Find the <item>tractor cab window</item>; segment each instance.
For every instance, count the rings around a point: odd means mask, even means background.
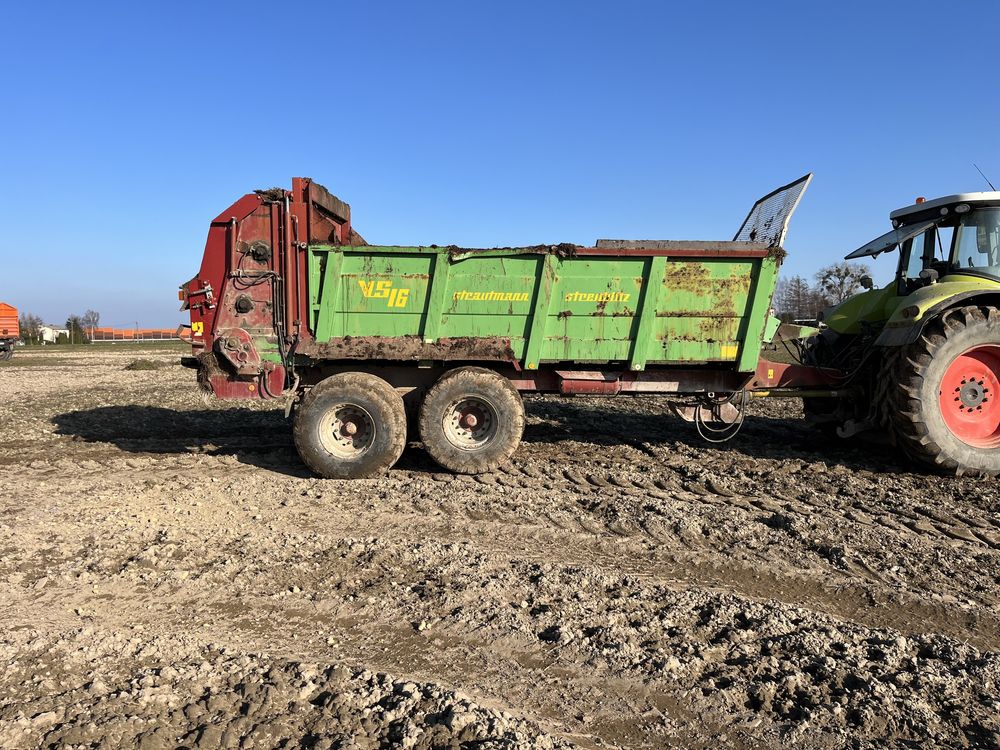
[[[951,265],[955,272],[971,270],[977,273],[1000,277],[1000,208],[981,208],[962,215],[954,231],[954,239],[952,244]]]
[[[907,294],[925,284],[919,274],[925,269],[934,269],[941,275],[945,274],[948,266],[947,259],[952,237],[952,227],[931,225],[923,231],[907,240],[902,247],[902,259],[899,276],[900,294]]]
[[[947,261],[952,243],[955,229],[954,224],[942,223],[936,227],[936,257],[944,267],[947,265]]]
[[[908,294],[926,283],[920,277],[920,272],[928,268],[937,271],[940,277],[948,273],[948,255],[955,229],[942,223],[925,225],[920,234],[912,235],[902,244],[899,273],[900,294]]]
[[[925,266],[925,247],[933,247],[926,242],[927,237],[927,233],[925,232],[909,240],[905,243],[904,250],[907,254],[903,274],[904,279],[909,280],[916,280]]]

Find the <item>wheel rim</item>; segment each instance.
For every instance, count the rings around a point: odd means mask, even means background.
[[[470,395],[454,400],[443,413],[443,432],[450,443],[461,450],[472,451],[482,449],[494,439],[498,431],[499,419],[496,408],[488,401],[480,397]]]
[[[321,444],[331,454],[342,459],[353,459],[362,455],[372,447],[376,436],[375,422],[369,412],[359,405],[351,403],[342,403],[334,406],[327,411],[319,427]]]
[[[981,345],[970,349],[956,357],[949,366],[942,379],[939,391],[941,413],[948,428],[959,439],[969,445],[981,448],[992,448],[1000,446],[1000,345]]]

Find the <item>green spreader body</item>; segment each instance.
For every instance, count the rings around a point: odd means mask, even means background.
[[[756,369],[776,280],[780,253],[764,245],[741,242],[707,243],[657,243],[633,247],[620,243],[600,243],[595,249],[566,246],[463,251],[453,248],[312,245],[308,250],[310,327],[320,359],[353,358],[359,354],[390,360],[480,359],[511,362],[528,371],[550,364],[617,364],[636,371],[659,365],[722,365],[745,373]]]
[[[733,392],[744,388],[758,367],[762,342],[770,339],[778,322],[769,315],[788,221],[811,176],[807,176],[758,200],[732,242],[603,240],[590,247],[568,244],[510,248],[404,247],[369,245],[351,228],[350,207],[308,179],[295,178],[291,192],[278,189],[246,195],[213,221],[199,275],[182,286],[181,297],[193,320],[184,337],[192,343],[203,385],[223,398],[266,398],[315,382],[337,371],[366,369],[400,388],[421,387],[431,376],[463,363],[500,370],[521,390],[605,393],[642,390],[669,393]],[[757,385],[772,387],[779,379],[767,377]]]

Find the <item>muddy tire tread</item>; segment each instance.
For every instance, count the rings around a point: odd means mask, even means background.
[[[988,325],[1000,329],[1000,313],[997,309],[966,306],[947,311],[936,320],[928,324],[917,340],[910,345],[889,353],[884,359],[880,381],[885,385],[882,418],[894,442],[908,458],[934,467],[941,472],[960,476],[991,477],[1000,473],[1000,451],[993,465],[987,466],[974,462],[979,451],[971,446],[950,451],[936,439],[927,423],[926,408],[937,408],[937,401],[925,408],[921,395],[929,369],[938,361],[937,354],[948,342],[974,328]]]
[[[420,408],[418,420],[420,436],[429,455],[442,467],[457,473],[484,475],[506,466],[520,444],[525,424],[525,412],[521,396],[508,379],[486,368],[474,367],[461,367],[446,373],[429,389]],[[448,441],[441,426],[441,410],[459,393],[488,393],[495,402],[501,425],[495,441],[481,451],[472,452],[459,450]],[[490,483],[495,483],[495,476]],[[483,477],[476,478],[485,481]]]
[[[406,414],[401,396],[388,382],[372,374],[356,372],[336,374],[322,381],[311,389],[302,400],[293,422],[293,439],[299,455],[308,468],[319,476],[330,479],[353,479],[368,478],[385,474],[399,459],[406,445]],[[376,439],[375,452],[360,462],[337,462],[330,457],[316,438],[312,413],[316,406],[328,393],[338,390],[362,394],[384,418],[375,428],[388,440]]]

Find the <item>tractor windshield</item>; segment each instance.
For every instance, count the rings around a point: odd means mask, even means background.
[[[955,228],[951,249],[951,267],[956,272],[971,270],[976,273],[1000,278],[1000,207],[988,207],[970,211],[962,215]]]

